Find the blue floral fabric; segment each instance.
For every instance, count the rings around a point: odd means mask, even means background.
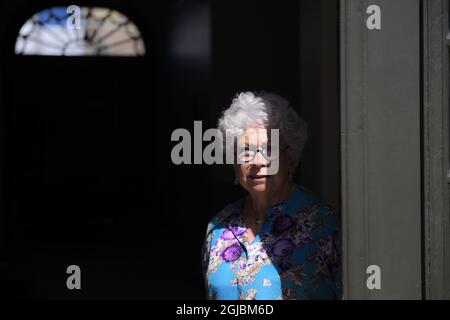
[[[209,221],[202,253],[204,274],[208,299],[246,300],[305,299],[340,299],[341,293],[340,238],[335,210],[324,202],[317,196],[307,192],[302,187],[294,187],[285,201],[266,210],[267,216],[261,230],[251,242],[247,239],[245,222],[241,213],[244,198],[229,205]]]

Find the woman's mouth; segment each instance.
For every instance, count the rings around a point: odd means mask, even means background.
[[[270,177],[269,175],[250,175],[249,177],[253,180],[257,181],[264,180]]]

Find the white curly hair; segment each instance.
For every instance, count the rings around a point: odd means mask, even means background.
[[[218,123],[218,128],[224,137],[231,135],[237,137],[243,134],[249,128],[263,126],[268,129],[279,129],[280,139],[285,145],[289,147],[287,150],[290,163],[289,171],[293,173],[297,167],[305,144],[307,140],[307,124],[290,105],[289,101],[282,97],[274,93],[263,92],[259,93],[247,92],[241,92],[236,95],[229,108],[223,111]],[[224,146],[228,150],[230,146]]]

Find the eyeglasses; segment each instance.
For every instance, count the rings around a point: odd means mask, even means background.
[[[237,154],[237,158],[239,161],[239,163],[245,163],[252,162],[256,156],[257,153],[260,152],[262,156],[263,156],[265,160],[270,161],[278,159],[281,153],[285,151],[288,147],[283,148],[280,152],[271,154],[273,153],[272,152],[273,147],[269,147],[267,146],[263,147],[259,147],[249,146],[248,145],[244,146],[238,147]]]

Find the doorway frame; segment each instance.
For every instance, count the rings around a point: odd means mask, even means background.
[[[421,145],[422,135],[421,47],[421,0],[340,0],[340,68],[342,207],[343,299],[423,299],[423,232],[422,185],[422,154]],[[366,11],[371,4],[381,7],[381,29],[369,30],[365,23],[370,15]],[[381,288],[369,289],[366,283],[369,276],[366,269],[371,265],[380,266]]]
[[[423,185],[424,201],[423,207],[424,211],[424,294],[426,299],[450,299],[450,220],[449,198],[450,188],[449,153],[449,65],[450,38],[449,26],[449,0],[423,0],[423,100],[423,157],[424,181]]]

